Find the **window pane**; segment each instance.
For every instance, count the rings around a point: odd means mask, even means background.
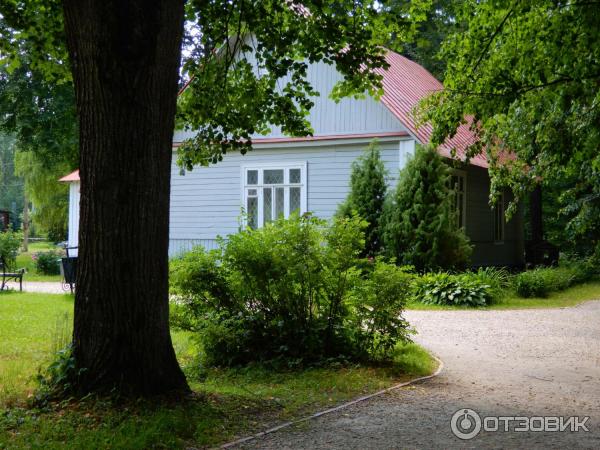
[[[248,189],[248,196],[257,196],[257,189]]]
[[[284,180],[284,173],[283,169],[276,169],[274,170],[264,170],[263,175],[264,179],[262,184],[283,184]]]
[[[276,188],[275,214],[275,218],[279,218],[283,216],[284,216],[284,195],[285,191],[284,188]]]
[[[247,184],[250,185],[254,185],[258,184],[258,170],[248,170],[247,173]]]
[[[301,202],[301,188],[299,187],[291,187],[290,190],[290,197],[289,201],[290,205],[290,213],[297,212],[301,211],[300,210]]]
[[[253,229],[258,228],[258,197],[247,197],[247,206],[248,226]]]
[[[272,220],[272,188],[265,188],[263,191],[263,215],[265,224]]]
[[[290,169],[289,174],[290,179],[290,183],[300,183],[301,181],[301,173],[300,169]]]

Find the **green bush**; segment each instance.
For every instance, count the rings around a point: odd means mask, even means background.
[[[561,262],[561,267],[567,267],[572,271],[573,279],[573,284],[583,283],[591,279],[600,274],[600,268],[594,258],[587,258],[583,259],[575,258],[564,258]]]
[[[419,271],[457,269],[467,268],[472,249],[463,230],[457,227],[456,212],[454,205],[454,193],[449,185],[450,169],[435,149],[428,147],[418,147],[415,155],[401,172],[396,189],[386,199],[382,220],[383,226],[383,244],[387,256],[396,258],[400,264],[413,265]]]
[[[365,151],[363,155],[353,162],[350,183],[350,192],[347,198],[338,208],[337,215],[350,218],[353,214],[357,214],[366,221],[368,225],[365,230],[365,256],[374,256],[379,253],[382,245],[381,217],[386,194],[387,186],[385,179],[387,171],[381,158],[377,141],[373,141]]]
[[[49,250],[51,251],[44,251],[36,253],[32,256],[36,269],[39,274],[50,275],[56,275],[60,273],[60,268],[62,253],[59,251]]]
[[[450,274],[444,272],[438,273],[428,273],[415,278],[413,285],[413,295],[416,300],[426,304],[447,305],[485,306],[494,302],[497,298],[498,292],[490,281],[490,275],[481,272],[475,273]]]
[[[22,243],[23,237],[22,233],[18,231],[13,231],[12,229],[8,229],[8,230],[4,232],[0,232],[0,255],[6,262],[10,267],[14,266],[18,253]]]
[[[549,288],[546,281],[545,272],[549,269],[537,269],[523,272],[515,276],[514,285],[516,292],[520,297],[528,298],[533,297],[546,297],[548,294]]]
[[[279,362],[289,365],[305,364],[332,358],[384,360],[397,341],[408,340],[407,326],[401,316],[407,290],[408,276],[403,270],[380,261],[367,264],[359,256],[363,248],[365,222],[357,217],[336,219],[330,225],[314,217],[297,215],[287,220],[281,219],[258,230],[246,230],[220,242],[220,250],[207,252],[199,248],[171,263],[171,291],[175,298],[171,311],[173,324],[196,332],[202,351],[204,365],[226,366],[241,365],[253,362]]]
[[[563,290],[575,284],[586,282],[598,274],[598,270],[592,259],[578,260],[572,260],[566,259],[559,267],[539,268],[523,272],[515,276],[514,281],[514,287],[517,294],[521,297],[527,298],[534,297],[547,297],[549,293]]]
[[[539,268],[520,273],[515,278],[515,288],[518,295],[525,298],[532,297],[545,297],[551,292],[564,290],[573,284],[575,280],[574,272],[568,268],[558,267],[556,268]]]
[[[399,267],[392,263],[386,263],[380,258],[376,259],[370,272],[351,292],[350,301],[352,312],[349,316],[351,327],[358,335],[359,352],[363,357],[378,360],[384,360],[389,357],[397,343],[405,340],[408,323],[402,318],[401,314],[408,298],[408,290],[414,277],[409,268]]]
[[[497,302],[505,296],[511,285],[511,274],[504,268],[487,267],[485,268],[480,268],[475,272],[467,272],[468,276],[478,279],[481,283],[489,286],[488,291],[492,302]]]

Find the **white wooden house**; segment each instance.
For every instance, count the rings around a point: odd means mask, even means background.
[[[178,145],[194,133],[178,131],[174,134],[170,217],[170,256],[176,256],[199,244],[208,249],[215,247],[217,237],[239,232],[242,208],[247,211],[250,225],[259,227],[273,218],[297,209],[301,212],[310,211],[321,218],[330,218],[348,194],[351,164],[374,138],[378,138],[382,157],[388,170],[390,187],[394,185],[399,171],[415,151],[415,143],[427,143],[431,134],[431,126],[416,127],[411,111],[419,100],[433,91],[442,89],[442,84],[421,66],[394,52],[389,52],[386,58],[391,67],[383,73],[384,94],[379,101],[369,97],[365,99],[343,99],[339,104],[328,98],[328,94],[341,76],[334,67],[323,63],[313,63],[308,70],[309,81],[322,95],[317,97],[309,118],[314,130],[314,136],[303,138],[289,138],[273,127],[271,135],[254,138],[254,149],[245,155],[228,153],[219,164],[198,168],[184,174],[175,163]],[[473,265],[521,265],[523,252],[523,229],[520,213],[506,224],[504,218],[504,206],[509,200],[508,195],[495,210],[488,205],[490,185],[485,157],[479,155],[454,173],[458,185],[457,200],[461,224],[474,245]],[[78,239],[79,174],[75,172],[60,180],[71,183],[69,218],[69,244],[76,247]],[[442,155],[449,158],[453,147],[457,150],[456,157],[461,159],[465,147],[475,139],[466,126],[462,126],[456,135],[438,149]]]

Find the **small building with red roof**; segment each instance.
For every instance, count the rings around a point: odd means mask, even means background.
[[[388,70],[382,70],[384,93],[379,100],[369,97],[362,99],[346,98],[337,103],[327,96],[342,77],[333,66],[320,62],[310,64],[307,77],[320,96],[313,99],[314,105],[308,118],[314,131],[313,136],[297,138],[286,136],[275,125],[267,135],[253,137],[253,150],[245,154],[227,153],[221,162],[207,167],[196,167],[192,172],[183,172],[175,163],[177,149],[185,139],[195,136],[193,131],[175,131],[173,146],[174,152],[171,176],[170,255],[180,254],[199,244],[209,249],[215,248],[218,236],[226,237],[238,231],[243,211],[247,226],[260,227],[277,217],[287,217],[292,211],[309,212],[326,219],[332,217],[338,206],[347,197],[352,163],[374,138],[378,140],[381,155],[389,174],[388,181],[390,187],[395,185],[399,172],[414,153],[416,144],[428,144],[433,130],[429,124],[418,127],[412,112],[419,101],[431,93],[443,89],[443,85],[422,66],[392,51],[387,51]],[[493,210],[489,205],[490,184],[486,155],[479,155],[465,162],[465,150],[476,138],[467,125],[462,125],[454,136],[437,149],[444,157],[458,159],[460,163],[453,173],[459,221],[474,246],[473,264],[477,266],[488,265],[517,266],[523,263],[523,226],[520,214],[515,214],[510,221],[505,222],[504,211],[510,199],[508,192]],[[79,189],[79,175],[77,171],[60,180],[71,183],[69,246],[77,245]]]

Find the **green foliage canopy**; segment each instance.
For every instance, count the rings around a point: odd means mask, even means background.
[[[0,209],[9,210],[11,214],[10,219],[14,229],[18,229],[20,224],[19,216],[23,208],[23,180],[18,177],[15,173],[15,157],[16,147],[14,137],[0,133]]]
[[[16,140],[15,173],[24,179],[26,190],[34,206],[33,221],[38,230],[48,234],[53,240],[65,239],[68,201],[68,187],[57,182],[58,178],[76,167],[78,163],[78,134],[74,92],[66,53],[62,14],[62,2],[55,0],[17,1],[0,3],[0,127],[0,131],[14,136]]]
[[[397,29],[392,28],[381,40],[382,44],[395,51],[422,65],[434,75],[439,80],[443,79],[447,61],[439,56],[439,49],[445,38],[460,29],[460,25],[457,20],[455,11],[463,0],[433,0],[417,2],[409,0],[391,0],[386,6],[388,10],[388,19],[396,25]],[[401,32],[406,27],[410,27],[410,35]]]
[[[253,135],[267,133],[271,125],[279,126],[285,134],[293,136],[311,135],[312,130],[306,116],[313,103],[312,97],[319,95],[306,78],[309,62],[320,61],[334,65],[345,78],[336,85],[332,94],[336,98],[347,95],[381,94],[381,77],[372,70],[387,66],[384,57],[384,50],[375,42],[373,25],[380,12],[380,2],[374,0],[325,2],[319,1],[290,1],[268,0],[255,2],[193,1],[188,3],[188,19],[191,24],[193,50],[184,63],[184,70],[191,79],[179,102],[179,123],[185,127],[199,132],[196,137],[185,142],[179,152],[181,162],[188,170],[196,163],[206,164],[220,160],[226,151],[238,149],[243,153],[250,148]]]
[[[562,212],[568,219],[567,231],[573,239],[585,239],[594,243],[600,242],[600,224],[597,218],[600,214],[600,92],[597,87],[600,77],[600,16],[597,3],[577,0],[569,2],[550,0],[523,1],[505,0],[483,1],[468,0],[457,9],[457,21],[465,27],[448,37],[444,43],[441,56],[448,63],[443,92],[437,93],[425,102],[423,119],[434,123],[433,142],[437,144],[455,133],[457,127],[470,115],[473,119],[473,126],[481,138],[481,145],[473,148],[471,153],[478,153],[485,145],[492,162],[493,189],[497,193],[501,186],[510,186],[518,202],[539,182],[546,184],[559,180],[568,180],[569,187],[561,197]],[[513,152],[517,158],[505,158],[506,152]]]
[[[0,65],[10,73],[23,66],[25,55],[28,68],[43,76],[46,80],[59,83],[71,80],[71,74],[67,56],[61,0],[11,0],[0,2]]]
[[[331,94],[336,100],[347,95],[363,96],[367,94],[377,96],[381,94],[381,77],[373,69],[386,67],[381,37],[392,35],[407,39],[415,33],[415,24],[428,18],[425,13],[432,0],[418,0],[403,8],[407,18],[396,22],[387,1],[375,0],[309,1],[259,1],[193,0],[186,3],[186,20],[182,72],[189,81],[178,102],[178,123],[181,128],[198,131],[197,136],[186,141],[179,151],[179,162],[190,171],[194,164],[206,164],[219,161],[224,153],[231,150],[240,150],[244,153],[251,148],[253,135],[268,132],[270,126],[278,126],[288,136],[307,136],[313,131],[306,117],[315,96]],[[3,62],[10,72],[22,66],[22,55],[27,53],[29,68],[42,74],[49,80],[70,84],[61,2],[54,0],[17,1],[0,4],[0,48],[5,56]],[[316,61],[332,64],[344,76],[331,93],[317,93],[307,79],[308,64]]]
[[[48,81],[44,73],[34,70],[29,62],[29,56],[25,53],[20,55],[19,63],[16,68],[0,67],[0,131],[15,136],[14,173],[24,179],[26,189],[34,205],[33,221],[39,230],[48,234],[52,240],[63,240],[66,232],[68,201],[68,186],[57,182],[59,178],[77,166],[78,156],[78,137],[74,94],[71,82],[56,83]]]

